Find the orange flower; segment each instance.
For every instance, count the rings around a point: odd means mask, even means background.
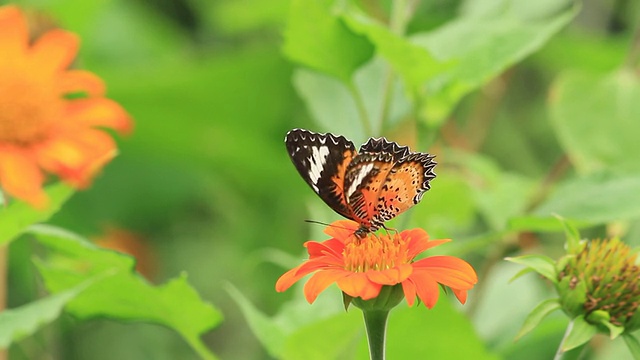
[[[309,254],[309,260],[283,274],[276,284],[276,290],[280,292],[284,291],[307,274],[315,272],[305,285],[304,291],[307,302],[312,303],[322,291],[335,282],[342,291],[353,298],[359,297],[365,300],[372,299],[378,296],[382,286],[401,284],[407,303],[412,306],[417,295],[428,308],[432,308],[437,302],[439,295],[439,284],[449,287],[461,303],[466,303],[467,292],[477,281],[476,273],[468,263],[458,258],[450,256],[434,256],[412,261],[421,252],[451,240],[430,240],[428,235],[423,229],[412,229],[392,235],[383,235],[369,234],[365,239],[357,239],[353,233],[359,228],[357,223],[347,220],[342,220],[333,223],[325,229],[325,233],[333,238],[322,242],[309,241],[304,244]]]
[[[42,188],[45,179],[44,172],[55,174],[76,187],[86,187],[95,173],[104,165],[113,158],[117,151],[116,144],[109,134],[98,128],[111,128],[125,133],[133,127],[129,116],[118,104],[104,97],[105,87],[101,79],[88,71],[68,69],[78,50],[79,40],[74,34],[60,30],[49,30],[33,43],[29,44],[29,34],[25,17],[16,6],[1,6],[0,11],[0,96],[0,185],[5,193],[24,200],[39,208],[45,207],[48,199]]]

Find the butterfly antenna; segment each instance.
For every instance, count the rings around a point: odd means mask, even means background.
[[[307,219],[303,220],[308,223],[323,225],[325,226],[337,228],[339,229],[350,230],[349,228],[341,226],[337,226],[332,224],[329,224],[324,222]]]

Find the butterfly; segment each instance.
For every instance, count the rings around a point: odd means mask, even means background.
[[[385,138],[371,138],[356,151],[354,144],[343,136],[329,133],[317,133],[302,129],[293,129],[286,134],[285,143],[289,155],[298,172],[318,196],[332,209],[339,214],[360,224],[354,235],[362,239],[368,233],[384,227],[384,223],[421,201],[424,192],[430,189],[430,182],[436,175],[433,170],[437,163],[433,160],[435,155],[418,152],[411,152],[407,146],[402,146]]]

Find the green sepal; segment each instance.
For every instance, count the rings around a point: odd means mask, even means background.
[[[547,299],[538,304],[531,312],[527,317],[524,322],[520,330],[515,339],[516,341],[531,331],[549,314],[554,311],[561,308],[560,304],[559,299]]]
[[[610,338],[613,340],[614,339],[623,333],[625,329],[624,326],[619,326],[615,325],[610,322],[610,315],[607,311],[603,310],[597,310],[590,313],[587,317],[587,319],[590,323],[602,325],[608,329]]]
[[[557,283],[557,272],[555,266],[555,262],[550,258],[546,256],[542,255],[526,255],[522,256],[516,257],[511,257],[505,258],[505,260],[516,263],[526,266],[549,280],[555,284]]]
[[[622,337],[624,340],[628,348],[632,355],[635,360],[640,360],[640,343],[636,337],[629,333],[624,333]]]
[[[584,316],[580,315],[573,319],[569,326],[571,327],[569,334],[565,338],[561,346],[561,350],[565,352],[578,347],[586,343],[591,340],[592,337],[598,333],[598,329],[596,325],[591,324],[585,320]]]
[[[345,311],[348,311],[348,309],[350,305],[353,300],[353,297],[343,292],[342,291],[343,303]]]
[[[580,243],[580,236],[579,232],[576,227],[564,218],[556,214],[553,215],[560,221],[563,226],[566,238],[565,248],[568,253],[575,253],[579,247]]]
[[[360,297],[352,298],[353,305],[364,311],[362,312],[369,311],[373,312],[380,311],[384,311],[388,312],[400,303],[404,297],[404,293],[401,284],[394,285],[383,285],[377,297],[368,300],[364,300]]]
[[[575,285],[573,289],[571,289],[570,284],[571,279],[567,276],[565,276],[556,284],[557,290],[560,296],[560,300],[563,310],[571,316],[576,316],[584,313],[584,305],[586,301],[587,288],[586,284],[583,280],[579,280]]]

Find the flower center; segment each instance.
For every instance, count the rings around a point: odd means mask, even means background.
[[[370,234],[367,237],[348,242],[345,246],[343,253],[345,265],[345,269],[354,272],[365,272],[371,270],[385,270],[401,264],[410,262],[411,259],[407,259],[407,254],[408,246],[407,241],[402,239],[400,235],[396,234],[392,236],[382,235]]]
[[[33,79],[23,72],[12,73],[2,71],[0,75],[0,142],[9,143],[16,145],[27,145],[45,138],[62,109],[63,101],[55,92],[50,82]]]
[[[611,323],[618,326],[623,325],[634,315],[640,304],[640,267],[635,265],[636,256],[629,247],[617,239],[608,240],[594,240],[585,247],[565,269],[564,276],[571,276],[570,286],[574,289],[579,281],[585,281],[587,290],[584,308],[588,313],[597,310],[606,310],[610,315]]]

